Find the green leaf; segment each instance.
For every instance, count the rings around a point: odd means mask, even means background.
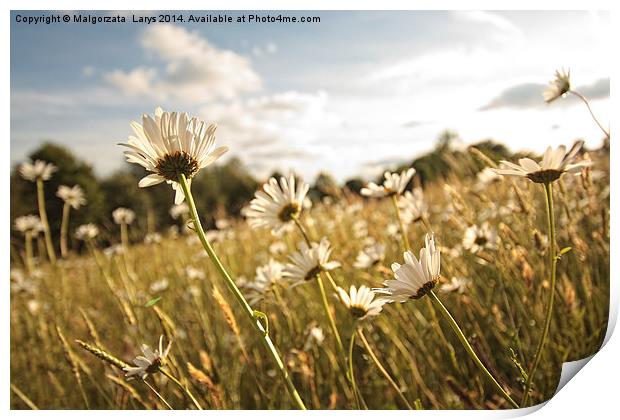
[[[268,318],[266,314],[262,312],[257,310],[253,310],[253,315],[260,323],[261,319],[264,323],[264,325],[262,324],[264,331],[264,335],[267,336],[269,331],[269,327]]]
[[[154,305],[162,299],[162,297],[160,296],[155,298],[154,298],[148,301],[144,306],[146,307],[150,307]]]
[[[563,255],[564,255],[572,250],[572,247],[566,247],[562,249],[561,249],[558,254],[557,253],[556,259],[561,259]]]

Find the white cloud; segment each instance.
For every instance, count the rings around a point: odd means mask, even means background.
[[[342,125],[339,117],[328,109],[329,97],[326,92],[306,93],[289,91],[281,93],[222,103],[209,104],[201,109],[200,114],[206,121],[214,121],[218,123],[218,138],[231,145],[231,150],[240,156],[253,168],[264,175],[276,165],[291,165],[323,154],[323,146],[317,142],[326,132]]]
[[[140,36],[140,44],[144,50],[154,58],[163,62],[165,68],[161,72],[152,67],[139,67],[128,71],[116,70],[106,75],[104,79],[127,95],[146,95],[159,100],[181,100],[185,103],[202,103],[217,99],[233,99],[246,92],[254,92],[260,90],[262,83],[261,79],[252,67],[248,59],[230,50],[219,49],[197,33],[174,25],[165,24],[149,26]]]

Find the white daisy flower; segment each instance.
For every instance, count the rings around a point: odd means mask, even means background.
[[[440,277],[440,251],[436,248],[433,235],[426,234],[425,239],[425,246],[420,251],[420,257],[419,262],[411,251],[404,252],[404,264],[393,263],[391,268],[394,273],[395,280],[387,280],[384,284],[385,288],[374,289],[375,292],[391,295],[389,300],[403,302],[410,298],[419,299],[433,289]]]
[[[299,251],[294,252],[289,258],[292,261],[283,268],[283,277],[287,278],[295,282],[309,281],[315,279],[321,272],[331,270],[340,267],[340,263],[335,261],[329,261],[330,256],[332,251],[331,246],[327,238],[322,238],[320,243],[313,242],[309,248],[305,242],[299,243]]]
[[[356,260],[353,265],[356,269],[367,269],[377,264],[383,260],[385,256],[385,246],[379,243],[375,243],[369,246],[368,246],[358,253]]]
[[[411,179],[415,173],[415,168],[410,168],[406,170],[403,170],[400,174],[387,171],[384,174],[384,181],[382,185],[378,185],[373,182],[370,183],[360,191],[362,195],[371,197],[380,198],[397,194],[402,194]]]
[[[536,183],[547,183],[555,181],[564,173],[569,173],[578,174],[586,167],[590,166],[592,162],[588,160],[573,163],[584,143],[583,141],[577,141],[567,153],[565,145],[563,145],[554,150],[549,146],[545,152],[542,160],[538,163],[529,158],[521,158],[518,165],[505,161],[501,161],[500,169],[494,169],[498,174],[508,176],[525,177]]]
[[[461,277],[452,277],[449,283],[443,284],[440,288],[441,291],[445,293],[453,292],[457,292],[462,295],[471,284],[471,280],[467,278]]]
[[[250,203],[249,207],[244,212],[249,224],[253,228],[270,228],[274,234],[279,234],[281,230],[290,225],[294,218],[298,218],[304,205],[304,200],[309,189],[309,185],[303,182],[296,183],[295,177],[292,173],[288,179],[281,176],[279,184],[275,178],[270,178],[268,182],[263,185],[263,190],[255,192],[255,197]]]
[[[124,152],[128,162],[136,163],[142,166],[148,171],[153,173],[140,180],[139,187],[146,187],[165,182],[170,183],[176,192],[175,199],[175,204],[180,204],[185,198],[179,182],[180,175],[184,175],[189,181],[201,169],[212,163],[227,151],[228,147],[221,147],[215,148],[215,136],[216,124],[206,126],[205,122],[196,117],[189,118],[186,113],[164,112],[159,106],[155,111],[154,117],[145,114],[142,118],[142,125],[135,122],[130,123],[136,136],[129,136],[128,142],[121,145],[132,149]]]
[[[169,342],[167,347],[163,350],[163,334],[159,340],[159,348],[154,351],[147,345],[143,344],[141,348],[143,354],[136,357],[133,361],[135,367],[125,367],[126,377],[130,378],[135,377],[139,377],[143,380],[146,379],[149,374],[153,374],[159,371],[160,368],[165,364],[172,342]]]
[[[43,224],[38,216],[32,215],[27,215],[25,216],[21,216],[16,218],[14,222],[14,226],[16,230],[24,234],[28,233],[35,234],[44,230]]]
[[[491,227],[488,222],[484,222],[480,226],[476,225],[472,225],[466,229],[462,242],[463,248],[475,254],[486,249],[497,249],[499,242],[499,237],[495,228]]]
[[[161,278],[163,279],[154,282],[150,284],[149,289],[151,293],[158,293],[167,290],[169,286],[169,282],[167,278]]]
[[[153,233],[149,233],[145,235],[144,242],[146,244],[156,244],[161,243],[162,239],[162,237],[159,233],[155,232]]]
[[[265,293],[271,290],[272,285],[282,279],[284,265],[275,261],[271,258],[268,263],[262,266],[257,267],[254,281],[248,283],[244,286],[248,291],[249,304],[253,305],[263,299]]]
[[[348,294],[341,286],[337,289],[339,297],[342,302],[349,310],[352,316],[360,320],[362,320],[368,317],[377,316],[381,311],[384,305],[388,301],[384,298],[375,299],[375,293],[371,289],[366,286],[361,286],[358,288],[352,285]]]
[[[319,346],[323,343],[325,339],[325,335],[323,331],[319,326],[313,326],[309,329],[306,341],[304,345],[304,351],[309,351],[314,345]]]
[[[120,208],[115,209],[112,214],[114,222],[119,225],[124,224],[129,225],[134,221],[135,217],[135,213],[131,210],[123,207],[118,207]]]
[[[192,266],[188,266],[185,268],[185,272],[187,276],[190,280],[204,280],[206,277],[205,272]]]
[[[170,208],[169,213],[172,218],[176,220],[185,215],[189,214],[189,208],[187,204],[183,202],[183,203],[174,205]]]
[[[282,241],[276,241],[269,246],[269,250],[270,254],[274,255],[278,255],[283,254],[286,252],[288,248],[286,244]]]
[[[545,102],[549,103],[559,98],[560,97],[564,97],[570,90],[570,70],[566,71],[564,69],[560,70],[556,70],[555,74],[555,78],[543,92],[543,97]]]
[[[57,167],[55,165],[46,162],[42,160],[37,160],[33,163],[27,162],[22,163],[19,168],[19,172],[21,176],[25,179],[29,181],[36,182],[38,178],[44,181],[49,180],[54,172],[57,171]]]
[[[87,240],[93,239],[99,234],[99,230],[97,226],[91,223],[87,224],[81,225],[76,229],[75,236],[78,240],[86,241]]]
[[[58,189],[56,195],[63,200],[67,204],[75,209],[77,209],[87,203],[84,192],[79,185],[75,185],[72,187],[61,185]]]
[[[411,191],[408,191],[398,198],[398,206],[401,212],[401,215],[405,224],[409,224],[418,220],[422,219],[429,209],[424,199],[423,189],[419,188],[415,188]]]

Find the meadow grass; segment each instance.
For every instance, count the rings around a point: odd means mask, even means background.
[[[130,228],[128,241],[133,242],[121,253],[106,255],[98,248],[48,265],[40,253],[36,270],[28,276],[36,286],[30,290],[14,290],[11,295],[11,407],[123,409],[166,408],[165,403],[140,380],[127,381],[122,371],[83,348],[77,339],[130,364],[141,343],[155,344],[161,335],[173,342],[166,369],[195,396],[204,409],[274,409],[295,408],[276,369],[253,331],[245,327],[246,319],[226,287],[192,231],[177,235],[165,235],[160,243],[144,244]],[[538,185],[525,181],[496,181],[479,190],[473,178],[452,178],[426,186],[423,193],[429,206],[428,220],[411,223],[406,230],[413,251],[422,247],[425,233],[432,229],[442,254],[441,279],[436,292],[459,324],[483,363],[514,399],[520,401],[542,328],[549,289],[545,197]],[[412,406],[423,409],[508,408],[507,402],[481,374],[430,299],[426,298],[385,306],[381,315],[361,323],[364,340],[354,342],[352,363],[360,396],[370,409],[408,408],[369,356],[368,345]],[[530,404],[535,404],[552,397],[558,382],[562,363],[592,355],[600,346],[606,331],[609,299],[609,155],[603,151],[592,152],[593,168],[580,176],[566,175],[554,185],[558,249],[572,247],[558,261],[556,299],[549,335],[533,384]],[[307,408],[356,408],[356,397],[314,281],[296,286],[281,281],[254,307],[267,315],[270,336],[283,359]],[[379,287],[392,275],[388,264],[402,260],[403,246],[390,200],[367,200],[344,192],[339,199],[327,199],[302,214],[301,221],[314,241],[326,235],[334,249],[332,257],[343,265],[330,273],[336,284],[346,289],[352,284]],[[235,220],[230,227],[213,235],[217,254],[245,294],[243,279],[253,279],[256,268],[272,258],[283,262],[303,238],[295,229],[277,239],[266,230],[251,230],[244,220]],[[500,239],[496,249],[486,248],[475,254],[461,247],[466,228],[486,222],[496,231]],[[153,375],[148,382],[173,408],[195,408],[183,390],[164,375]],[[352,266],[368,235],[386,246],[385,260],[365,271]],[[357,326],[326,282],[327,296],[346,349]],[[462,291],[441,291],[455,277],[471,280]],[[27,272],[25,260],[19,251],[12,254],[12,268]],[[312,341],[311,328],[320,326],[326,338],[322,342]],[[269,246],[281,240],[287,249],[279,254],[270,253]],[[454,165],[474,165],[475,156]]]

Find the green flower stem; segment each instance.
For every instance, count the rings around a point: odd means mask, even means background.
[[[356,331],[354,328],[349,343],[348,362],[349,374],[354,393],[355,398],[358,410],[361,407],[368,409],[367,405],[356,383],[353,365],[353,354],[354,344],[356,336]]]
[[[448,310],[439,299],[432,289],[428,294],[428,295],[437,306],[445,318],[448,322],[467,352],[475,363],[490,381],[510,404],[515,408],[519,408],[519,406],[510,396],[488,370],[478,357],[454,318],[452,316]]]
[[[581,99],[585,104],[590,114],[595,122],[603,132],[607,138],[610,138],[610,134],[602,125],[596,117],[593,112],[590,106],[589,102],[584,96],[577,92],[570,89],[569,93],[571,93]]]
[[[335,336],[340,353],[344,355],[344,347],[342,343],[342,340],[331,312],[328,302],[323,282],[320,273],[317,277],[317,283],[318,283],[325,312],[329,320],[330,326],[334,335]],[[293,220],[301,233],[307,245],[311,247],[311,241],[303,226],[296,216]],[[337,290],[337,287],[329,272],[323,272],[335,290]]]
[[[170,410],[174,410],[172,407],[158,391],[145,380],[144,379],[142,380],[151,390]]]
[[[401,400],[406,406],[410,410],[414,409],[410,404],[400,389],[400,388],[380,362],[379,360],[373,351],[363,332],[361,328],[357,328],[357,332],[366,350],[373,361],[381,373],[386,379],[395,391]]]
[[[68,203],[64,203],[63,208],[61,225],[60,248],[62,258],[66,258],[68,251],[67,242],[68,236],[69,220],[70,210],[70,206]]]
[[[34,269],[33,259],[32,236],[32,232],[28,231],[26,232],[25,233],[25,240],[26,262],[26,266],[28,273],[32,273]]]
[[[179,181],[184,193],[193,221],[193,226],[205,250],[221,276],[248,318],[251,324],[259,335],[263,343],[269,352],[279,371],[287,387],[289,393],[299,408],[305,410],[306,408],[285,367],[274,345],[259,319],[254,316],[254,312],[222,264],[211,245],[207,239],[201,224],[197,211],[186,177],[181,174]]]
[[[160,368],[159,371],[172,381],[191,399],[193,403],[198,409],[198,410],[202,410],[202,408],[196,399],[185,385],[184,385],[169,372],[166,369]]]
[[[556,238],[553,201],[552,186],[550,183],[545,183],[544,186],[546,200],[549,241],[549,256],[550,278],[550,286],[548,302],[546,310],[545,321],[540,339],[537,348],[533,364],[527,378],[525,389],[521,406],[526,406],[529,401],[530,392],[534,375],[541,360],[542,352],[546,342],[552,317],[555,293],[557,260],[556,251]]]
[[[124,250],[128,250],[129,243],[128,238],[128,227],[126,223],[121,223],[120,225],[121,243]]]
[[[52,265],[56,265],[56,256],[52,239],[46,210],[45,201],[43,181],[41,178],[37,178],[36,182],[37,188],[37,197],[39,212],[40,219],[44,229],[45,243],[48,257]]]
[[[400,209],[399,210],[396,194],[392,194],[391,198],[395,211],[401,231],[403,247],[405,252],[411,249],[410,246],[406,228],[401,216]]]
[[[317,282],[320,290],[323,306],[326,314],[329,320],[329,323],[336,340],[338,348],[341,354],[344,354],[344,349],[340,335],[334,318],[331,312],[327,298],[323,282],[321,276],[317,274]]]

